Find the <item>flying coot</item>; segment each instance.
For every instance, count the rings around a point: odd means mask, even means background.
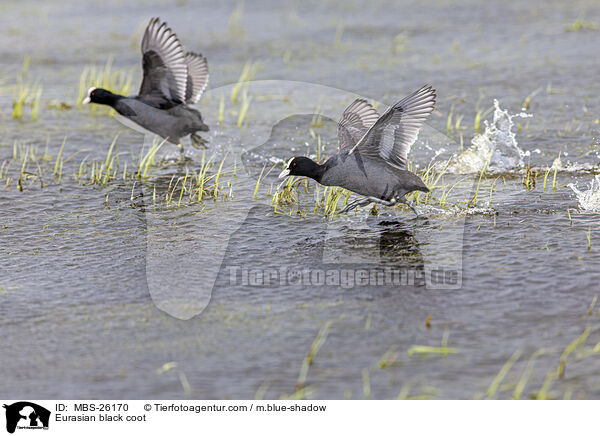
[[[310,177],[323,185],[332,186],[339,186],[359,194],[366,196],[349,204],[338,213],[345,213],[359,206],[364,206],[374,202],[390,207],[400,202],[406,204],[418,215],[413,205],[405,199],[405,195],[413,191],[429,192],[428,188],[418,176],[407,170],[407,155],[410,148],[417,138],[419,130],[434,109],[436,96],[435,91],[431,86],[424,86],[403,99],[391,107],[380,117],[375,109],[364,99],[357,99],[345,109],[338,126],[339,152],[331,157],[322,165],[306,157],[294,157],[289,160],[279,178],[293,175]]]
[[[177,36],[167,25],[158,18],[152,18],[145,31],[141,45],[143,56],[143,79],[138,95],[126,97],[114,94],[107,90],[94,87],[90,88],[83,104],[94,103],[112,106],[125,120],[131,120],[144,129],[160,136],[170,142],[178,145],[183,153],[181,138],[190,135],[192,145],[198,148],[205,148],[206,141],[195,132],[210,130],[204,123],[200,112],[189,105],[199,100],[207,85],[209,76],[206,57],[193,52],[185,52]]]

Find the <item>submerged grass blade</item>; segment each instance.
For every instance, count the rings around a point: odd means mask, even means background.
[[[329,333],[330,328],[332,324],[332,320],[326,322],[324,326],[320,329],[312,343],[308,353],[305,357],[302,363],[297,382],[297,390],[303,389],[305,384],[310,366],[313,364],[314,359],[319,351],[322,347],[326,340]]]
[[[459,349],[444,347],[424,346],[418,345],[412,345],[407,351],[409,357],[416,355],[438,354],[445,355],[452,354],[456,354],[460,353]]]
[[[519,358],[521,355],[521,351],[517,349],[513,354],[508,360],[502,367],[488,388],[486,394],[489,399],[494,397],[500,385],[514,364]]]
[[[565,349],[561,355],[557,372],[557,377],[561,379],[563,378],[565,373],[566,367],[566,363],[567,359],[572,352],[578,347],[583,345],[592,331],[590,328],[586,328],[584,332],[577,338],[570,343]]]
[[[58,173],[59,166],[61,162],[61,157],[65,143],[66,143],[67,138],[66,135],[63,141],[59,150],[59,152],[56,158],[54,169],[54,175],[57,175]]]

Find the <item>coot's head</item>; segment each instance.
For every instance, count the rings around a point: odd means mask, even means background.
[[[319,180],[323,173],[324,168],[312,160],[306,157],[294,157],[289,160],[286,165],[286,168],[279,174],[279,178],[293,175],[309,177],[314,179]]]
[[[115,101],[118,96],[106,90],[101,88],[91,87],[88,91],[87,96],[82,102],[82,104],[87,104],[92,103],[112,105]]]

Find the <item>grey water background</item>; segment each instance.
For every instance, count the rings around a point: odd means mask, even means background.
[[[46,102],[75,102],[81,71],[88,64],[102,65],[113,55],[115,68],[140,68],[139,39],[150,16],[161,16],[175,29],[186,49],[202,51],[209,59],[211,89],[199,104],[210,128],[210,150],[230,152],[231,160],[265,147],[276,124],[313,106],[335,118],[356,94],[390,104],[427,82],[438,89],[438,106],[411,158],[416,165],[426,166],[434,150],[468,144],[474,133],[472,127],[446,132],[448,114],[463,115],[462,126],[472,125],[477,110],[490,108],[494,99],[513,114],[521,111],[527,96],[534,95],[516,138],[532,166],[546,168],[561,151],[566,170],[560,172],[557,192],[523,188],[523,169],[505,171],[497,182],[490,207],[464,216],[461,289],[433,290],[423,286],[248,286],[230,283],[230,268],[323,268],[323,248],[332,241],[357,258],[379,255],[380,266],[422,268],[428,252],[445,253],[456,246],[430,237],[456,222],[457,216],[432,213],[428,220],[416,220],[406,211],[369,218],[367,209],[334,222],[337,239],[331,241],[330,226],[322,217],[276,215],[269,203],[240,192],[238,201],[156,211],[130,206],[131,185],[114,181],[106,187],[82,186],[67,177],[42,189],[32,183],[21,193],[14,184],[0,190],[1,278],[0,304],[2,396],[14,398],[255,398],[277,398],[295,393],[301,365],[318,333],[330,322],[326,339],[309,370],[305,385],[308,398],[393,398],[404,392],[408,397],[465,398],[482,397],[502,367],[517,350],[520,354],[495,396],[510,397],[533,355],[541,350],[528,377],[524,395],[538,393],[549,371],[554,373],[564,349],[588,328],[588,341],[568,358],[564,377],[550,385],[552,397],[600,398],[600,364],[592,349],[600,340],[598,307],[585,315],[599,289],[598,214],[577,212],[577,199],[566,184],[588,185],[598,168],[598,120],[600,116],[597,49],[600,32],[592,29],[569,30],[576,20],[600,24],[600,6],[592,2],[368,2],[245,2],[240,26],[228,27],[236,2],[3,2],[0,7],[1,49],[0,72],[1,160],[11,160],[13,141],[39,145],[55,155],[66,135],[64,155],[103,159],[116,133],[122,157],[134,163],[143,139],[103,113],[77,108],[61,111],[45,107]],[[215,268],[216,281],[208,307],[199,315],[183,321],[160,310],[152,299],[148,279],[148,237],[156,245],[150,260],[171,273],[174,287],[195,287],[203,269]],[[316,84],[294,93],[287,88],[257,91],[251,104],[246,128],[217,123],[218,96],[230,90],[248,59],[263,63],[255,79]],[[9,86],[22,67],[25,54],[32,60],[27,76],[44,84],[39,121],[13,121]],[[283,128],[271,157],[285,159],[305,150],[306,124],[290,121]],[[225,233],[228,241],[222,264],[193,254],[198,244],[208,244]],[[260,154],[254,160],[239,162],[240,179],[254,184],[267,156]],[[408,355],[412,345],[440,346],[445,336],[457,355]],[[185,166],[171,164],[155,169],[157,175],[185,174]],[[348,91],[329,100],[319,86]],[[175,253],[185,253],[194,269],[181,268]],[[326,125],[323,134],[335,137],[335,127]],[[133,187],[139,204],[144,186]],[[201,157],[191,150],[192,167]],[[138,87],[139,70],[134,71],[134,90]]]

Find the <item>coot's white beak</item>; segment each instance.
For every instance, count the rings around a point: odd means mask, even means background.
[[[289,167],[294,158],[292,156],[286,164],[286,165],[285,169],[279,174],[278,178],[283,178],[289,175],[290,174],[290,170]]]
[[[90,97],[92,92],[97,88],[95,87],[91,87],[88,91],[87,95],[82,102],[82,104],[89,104],[91,101],[91,97]]]

